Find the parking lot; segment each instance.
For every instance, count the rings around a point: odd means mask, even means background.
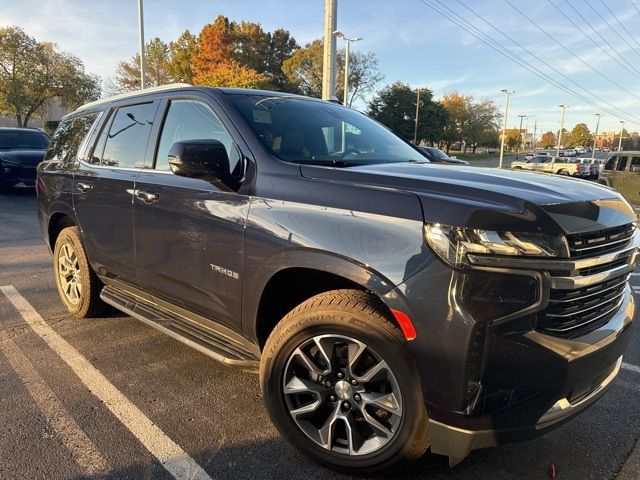
[[[42,241],[36,219],[36,198],[31,190],[0,196],[0,435],[0,479],[133,478],[197,478],[201,479],[246,478],[276,478],[335,479],[346,477],[310,463],[284,441],[272,425],[262,405],[256,374],[224,366],[134,319],[113,311],[103,318],[79,321],[67,314],[56,294],[49,252]],[[611,391],[588,411],[566,425],[537,440],[474,452],[456,468],[450,469],[446,458],[428,454],[399,478],[462,479],[549,479],[549,465],[555,464],[559,479],[615,479],[628,459],[623,479],[638,478],[637,455],[631,454],[640,434],[640,329],[635,329],[632,345],[624,359],[625,365]],[[632,281],[640,294],[640,276],[634,276]]]

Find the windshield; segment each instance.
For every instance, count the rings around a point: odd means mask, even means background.
[[[450,158],[446,153],[439,149],[434,147],[426,147],[429,152],[434,158],[439,159],[446,160],[450,160]]]
[[[0,149],[34,149],[43,150],[47,148],[49,144],[49,140],[45,135],[38,131],[32,130],[23,131],[15,130],[10,130],[4,131],[0,130]]]
[[[425,162],[424,156],[387,129],[359,112],[334,104],[296,97],[236,94],[232,94],[230,98],[265,146],[277,157],[288,162],[341,166],[351,166],[378,163],[411,162]]]

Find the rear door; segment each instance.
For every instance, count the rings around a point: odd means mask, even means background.
[[[623,156],[618,156],[616,165],[613,174],[611,178],[611,186],[617,190],[620,194],[626,195],[626,190],[627,173],[629,166],[629,157],[625,155],[621,155]]]
[[[74,203],[79,224],[82,231],[86,251],[93,266],[99,274],[114,276],[131,283],[136,282],[135,257],[135,247],[132,218],[132,207],[135,178],[143,167],[147,145],[159,100],[121,105],[112,109],[95,145],[85,161],[81,161],[74,177]]]
[[[161,127],[146,167],[139,175],[136,182],[137,195],[134,201],[134,225],[140,285],[148,291],[189,310],[235,328],[240,327],[240,303],[244,232],[249,206],[249,197],[238,193],[244,170],[244,163],[236,140],[239,136],[224,114],[207,94],[195,92],[181,92],[168,95],[163,102]],[[174,175],[169,168],[167,156],[172,145],[177,141],[217,139],[225,145],[229,159],[229,168],[239,184],[230,186],[211,183],[205,180]]]

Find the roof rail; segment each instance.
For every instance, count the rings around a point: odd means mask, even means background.
[[[118,100],[134,97],[145,94],[158,92],[184,87],[190,87],[193,85],[186,83],[173,83],[154,87],[146,88],[143,90],[137,90],[103,98],[97,100],[80,106],[76,111],[82,110],[105,103],[107,103]]]

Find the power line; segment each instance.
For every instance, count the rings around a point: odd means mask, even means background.
[[[634,0],[630,0],[631,5],[633,6],[640,16],[640,9],[636,4]]]
[[[601,0],[601,2],[604,6],[606,8],[616,21],[624,30],[634,42],[638,47],[640,47],[640,43],[638,41],[627,28],[603,0]]]
[[[476,38],[483,43],[536,76],[574,97],[584,102],[613,116],[620,117],[619,113],[602,107],[588,98],[557,81],[552,77],[537,69],[529,63],[520,59],[511,51],[503,46],[498,42],[478,29],[465,19],[464,20],[468,26],[460,22],[458,15],[453,16],[448,14],[441,8],[427,0],[418,0],[423,4],[438,13]],[[640,122],[633,120],[626,120],[631,123],[640,125]]]
[[[635,69],[632,65],[630,69],[625,63],[624,63],[614,56],[606,49],[596,42],[593,38],[583,31],[581,27],[568,16],[560,7],[555,4],[553,0],[548,0],[551,5],[569,22],[599,49],[622,67],[626,69],[629,73],[635,76],[640,79],[640,70]],[[617,51],[613,50],[619,55],[620,55]]]
[[[602,101],[608,103],[607,101],[590,91],[580,85],[540,58],[540,57],[505,33],[482,16],[477,12],[463,3],[461,0],[457,0],[457,2],[501,35],[525,51],[530,55],[567,80]],[[592,70],[606,80],[617,87],[640,100],[640,96],[624,87],[614,80],[603,73],[595,69],[572,51],[567,48],[552,36],[543,30],[528,17],[518,10],[522,15],[561,47],[575,57],[588,68]],[[618,108],[613,105],[609,104],[612,108]]]
[[[607,19],[598,12],[587,0],[583,0],[586,5],[601,19],[602,19],[618,38],[619,38],[634,52],[640,56],[640,51],[639,51],[624,38],[617,30],[617,29],[612,26]]]
[[[563,44],[541,27],[521,10],[517,7],[509,0],[503,0],[508,4],[522,16],[539,30],[563,49],[577,59],[584,65],[591,70],[618,87],[633,96],[640,99],[637,95],[619,84],[592,66],[587,63],[580,57],[570,49]],[[579,86],[581,88],[610,106],[614,108],[618,108],[619,110],[627,115],[634,115],[625,111],[603,99],[596,94],[579,85],[575,82],[571,80],[566,76],[560,73],[557,69],[553,69],[558,73],[575,85]]]

